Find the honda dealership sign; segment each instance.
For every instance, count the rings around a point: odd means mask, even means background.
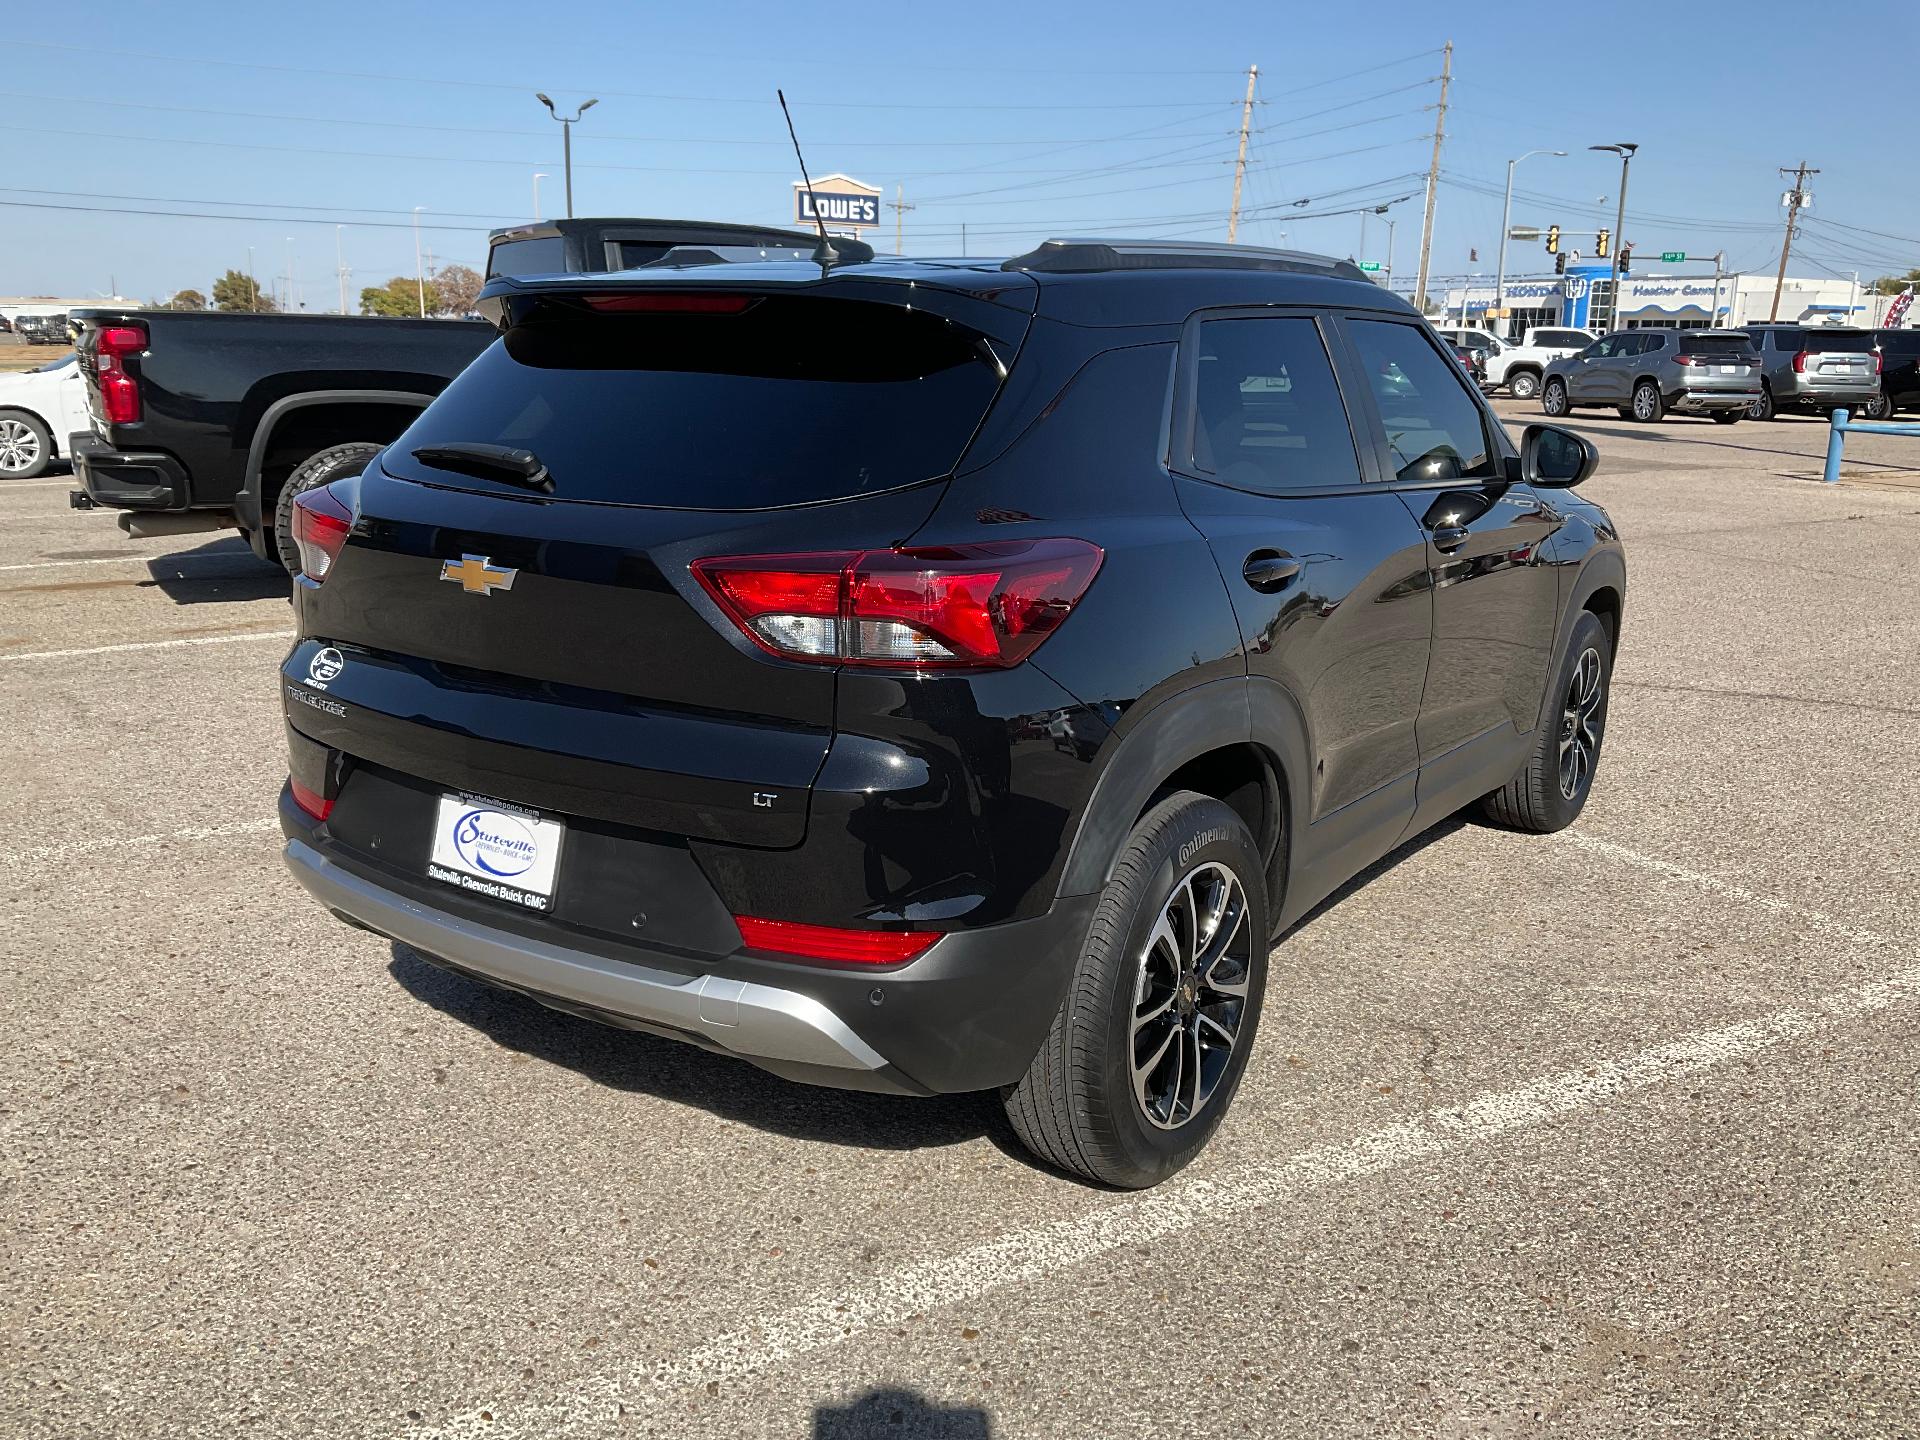
[[[880,224],[880,189],[835,173],[813,183],[810,189],[801,181],[794,181],[795,217],[797,223],[809,229],[822,222],[829,230],[874,227]]]

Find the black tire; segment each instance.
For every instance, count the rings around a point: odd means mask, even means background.
[[[0,479],[32,479],[45,473],[55,458],[53,437],[47,425],[37,416],[25,410],[0,409]]]
[[[1233,1101],[1257,1029],[1265,985],[1269,929],[1263,865],[1257,848],[1241,817],[1217,799],[1178,791],[1154,805],[1133,828],[1099,900],[1066,997],[1024,1079],[1002,1093],[1007,1115],[1018,1136],[1041,1160],[1097,1183],[1131,1189],[1150,1187],[1178,1172],[1203,1149]],[[1222,873],[1239,885],[1238,917],[1219,955],[1199,973],[1191,955],[1203,893],[1231,895]],[[1184,1119],[1179,1100],[1189,1063],[1203,1083],[1211,1065],[1213,1078],[1204,1095],[1191,1086]],[[1228,1023],[1233,1031],[1225,1056],[1198,1047]],[[1209,974],[1245,993],[1227,994],[1199,982]],[[1135,1061],[1155,1061],[1145,1067],[1144,1101],[1136,1090]],[[1155,941],[1164,911],[1170,917],[1164,944]],[[1182,933],[1181,913],[1196,922]]]
[[[1571,406],[1565,382],[1559,377],[1548,377],[1541,390],[1541,402],[1543,413],[1551,417],[1563,417],[1571,413]]]
[[[1632,398],[1632,417],[1644,423],[1658,423],[1665,416],[1665,403],[1657,384],[1650,380],[1642,380],[1635,385]]]
[[[303,491],[361,473],[369,460],[383,449],[383,445],[371,442],[346,442],[326,448],[309,457],[291,472],[281,488],[275,504],[273,537],[275,550],[288,574],[296,576],[301,573],[298,552],[291,535],[293,501]]]
[[[1889,397],[1883,391],[1861,409],[1862,418],[1877,422],[1894,419],[1896,408]]]
[[[1773,399],[1770,388],[1764,382],[1760,398],[1751,404],[1746,412],[1748,417],[1756,420],[1769,421],[1777,418]]]
[[[1527,764],[1509,783],[1481,800],[1484,817],[1503,827],[1536,833],[1551,833],[1572,824],[1585,805],[1602,751],[1611,681],[1612,645],[1605,625],[1594,612],[1586,611],[1577,619],[1567,650],[1554,674],[1554,701],[1538,729],[1536,744]],[[1568,785],[1563,741],[1580,741],[1583,735],[1590,737],[1586,761]],[[1583,672],[1597,664],[1591,702],[1584,700]],[[1577,707],[1584,725],[1571,721]]]
[[[1521,370],[1512,374],[1506,382],[1513,398],[1522,400],[1534,398],[1540,387],[1540,374],[1531,370]]]
[[[1731,425],[1737,423],[1746,417],[1746,410],[1717,410],[1712,413],[1712,418],[1715,423],[1723,425]]]

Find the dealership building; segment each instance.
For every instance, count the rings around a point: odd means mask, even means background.
[[[1611,269],[1605,262],[1570,265],[1565,275],[1509,278],[1504,287],[1505,310],[1498,304],[1493,280],[1477,278],[1444,293],[1446,324],[1479,326],[1503,335],[1520,335],[1528,326],[1574,326],[1600,331],[1648,326],[1733,327],[1768,320],[1774,311],[1775,277],[1771,274],[1721,275],[1684,266],[1650,268],[1636,261],[1636,273],[1624,280],[1618,324],[1610,303]],[[1781,289],[1778,320],[1875,326],[1893,297],[1876,296],[1848,279],[1788,278]]]

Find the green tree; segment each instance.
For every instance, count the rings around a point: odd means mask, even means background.
[[[167,308],[177,310],[204,311],[208,304],[207,297],[196,289],[188,288],[176,293],[167,303]]]
[[[479,273],[464,265],[452,264],[439,269],[429,281],[429,306],[435,313],[463,316],[473,311],[483,280]]]
[[[420,312],[421,296],[420,287],[414,277],[395,276],[384,286],[363,288],[360,297],[360,310],[363,315],[395,317],[416,317]],[[433,289],[429,286],[425,293],[428,312],[432,314],[436,301]]]
[[[277,308],[269,290],[263,290],[254,278],[236,270],[229,269],[213,283],[212,298],[215,309],[228,312],[271,312]]]
[[[1903,276],[1886,275],[1875,281],[1875,292],[1884,295],[1901,294],[1910,284],[1920,290],[1920,267],[1909,271]]]

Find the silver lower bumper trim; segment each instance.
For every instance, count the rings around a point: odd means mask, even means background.
[[[284,856],[296,879],[329,910],[458,967],[532,993],[677,1032],[743,1058],[858,1071],[880,1070],[888,1063],[819,1000],[784,989],[711,975],[687,976],[637,963],[614,961],[440,913],[342,869],[304,841],[289,840]]]

